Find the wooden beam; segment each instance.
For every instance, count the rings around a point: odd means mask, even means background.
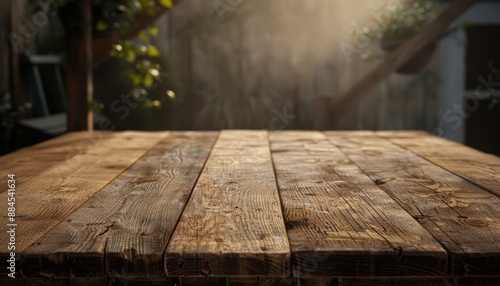
[[[366,95],[393,72],[399,68],[435,39],[456,19],[472,6],[477,0],[455,0],[450,5],[438,18],[426,26],[416,35],[403,43],[395,50],[383,61],[376,66],[367,74],[355,84],[341,97],[333,103],[331,110],[334,117],[338,118],[339,114],[348,106]]]
[[[83,0],[79,10],[83,21],[83,27],[74,28],[68,34],[67,49],[66,89],[68,101],[68,131],[92,130],[93,124],[92,113],[89,112],[88,103],[93,97],[92,68],[92,51],[91,47],[92,39],[92,19],[91,4],[90,0]]]
[[[156,4],[156,9],[155,14],[141,13],[137,14],[133,22],[133,26],[126,32],[119,30],[115,33],[117,34],[113,37],[99,38],[95,38],[93,44],[92,48],[94,56],[94,63],[99,64],[103,62],[108,58],[113,46],[119,39],[128,37],[132,37],[136,35],[145,28],[150,25],[166,12],[171,9],[169,9],[159,3],[159,0],[154,0]],[[173,0],[174,5],[176,5],[182,0]]]

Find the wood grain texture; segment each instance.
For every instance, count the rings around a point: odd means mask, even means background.
[[[437,275],[446,273],[447,261],[446,252],[432,236],[369,178],[320,132],[291,132],[273,132],[270,136],[271,151],[284,210],[284,214],[291,246],[294,277],[305,277],[364,276]]]
[[[427,133],[401,133],[401,135],[393,136],[384,132],[376,133],[376,134],[389,140],[394,143],[423,157],[429,161],[455,174],[480,186],[499,196],[500,196],[500,158],[494,155],[485,153],[469,147],[435,136],[431,136]],[[408,136],[403,137],[403,134]]]
[[[258,277],[230,277],[229,280],[229,285],[234,286],[291,286],[296,286],[298,281],[297,279],[292,277],[284,278],[280,278]]]
[[[130,278],[106,277],[99,277],[83,278],[78,278],[18,278],[14,279],[10,278],[0,278],[0,285],[13,286],[86,286],[179,286],[170,278],[165,277],[151,278],[134,277]]]
[[[243,276],[256,275],[286,277],[290,274],[290,266],[289,247],[273,170],[266,131],[222,131],[179,222],[165,253],[165,263],[167,276]]]
[[[495,286],[500,285],[500,277],[491,277],[449,276],[445,276],[441,277],[427,277],[423,278],[419,277],[403,278],[405,277],[391,278],[340,278],[337,284],[322,284],[325,285],[360,286],[466,286]]]
[[[45,279],[39,278],[31,278],[25,279],[27,278],[16,277],[15,279],[11,278],[4,278],[8,276],[5,275],[0,278],[0,285],[13,286],[28,286],[26,285],[35,286],[71,286],[69,279],[59,279],[43,278]]]
[[[146,152],[160,141],[168,133],[123,132],[108,140],[104,140],[101,144],[84,154],[76,156],[47,170],[32,178],[16,189],[16,221],[19,225],[16,230],[16,252],[19,254],[34,243],[46,233],[74,211],[117,176],[125,170]],[[0,243],[7,245],[9,236],[1,236]],[[9,227],[3,223],[0,227],[0,232],[5,233]],[[7,201],[7,193],[0,193],[0,200]],[[2,259],[8,256],[5,248],[0,253]]]
[[[3,186],[7,185],[7,174],[13,173],[17,175],[16,182],[17,186],[37,175],[49,168],[56,165],[77,155],[86,153],[91,148],[99,144],[103,140],[110,136],[110,132],[96,132],[92,133],[86,132],[73,132],[61,136],[56,139],[43,142],[0,157],[0,185]],[[0,192],[4,192],[7,190],[1,187]]]
[[[500,250],[500,198],[492,194],[484,189],[437,166],[409,151],[401,148],[384,139],[377,137],[374,133],[370,136],[352,134],[340,135],[335,132],[327,132],[329,139],[345,153],[376,183],[382,188],[438,240],[448,252],[450,258],[449,273],[464,275],[500,275],[500,258],[498,254]]]
[[[134,164],[95,195],[58,225],[40,239],[23,253],[24,275],[29,276],[41,275],[63,277],[102,276],[108,274],[130,277],[152,277],[165,275],[163,264],[163,252],[187,200],[193,188],[217,136],[215,132],[171,132],[167,137],[150,150]]]

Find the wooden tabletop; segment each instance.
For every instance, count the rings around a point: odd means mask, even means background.
[[[369,131],[257,131],[236,130],[216,132],[157,132],[73,133],[0,157],[0,202],[4,202],[1,234],[11,229],[7,224],[8,174],[15,174],[15,231],[16,277],[51,279],[73,277],[149,277],[156,279],[174,277],[262,277],[286,279],[325,277],[442,277],[454,275],[465,276],[500,277],[500,158],[418,131],[373,132]],[[2,262],[11,257],[7,247],[10,237],[3,234],[0,238]],[[10,273],[2,266],[2,277]]]

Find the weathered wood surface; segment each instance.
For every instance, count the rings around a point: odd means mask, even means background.
[[[109,140],[105,140],[98,146],[85,153],[58,164],[33,177],[16,190],[16,221],[19,225],[16,230],[16,252],[21,253],[74,211],[117,176],[130,166],[141,156],[165,137],[166,133],[125,132],[116,135]],[[10,238],[5,235],[0,238],[0,243],[6,246]],[[10,227],[3,223],[0,227],[0,232],[5,233]],[[7,192],[2,192],[0,196],[1,201],[7,202]],[[1,259],[8,257],[8,253],[5,248],[0,254]],[[23,174],[17,174],[16,179],[21,178]],[[7,270],[1,269],[2,274]]]
[[[449,253],[450,273],[462,275],[487,275],[500,274],[500,258],[498,254],[500,250],[500,198],[477,186],[435,165],[415,154],[399,147],[386,140],[371,134],[353,132],[348,134],[332,132],[327,132],[329,139],[345,153],[376,183],[384,190],[404,209],[409,213],[441,243]]]
[[[289,246],[280,205],[280,201],[276,185],[268,140],[267,131],[222,131],[179,222],[165,253],[166,273],[171,276],[214,276],[237,275],[243,276],[260,275],[279,277],[286,277],[290,275]]]
[[[168,136],[146,154],[137,162],[90,199],[34,245],[27,249],[23,256],[24,270],[23,275],[30,276],[39,274],[62,277],[74,275],[78,277],[110,274],[133,276],[160,276],[164,274],[163,265],[163,252],[180,215],[216,138],[217,133],[171,132]]]
[[[84,154],[91,148],[100,144],[103,139],[107,138],[111,134],[108,132],[97,132],[90,134],[86,132],[76,132],[63,135],[54,140],[49,140],[27,148],[22,149],[16,152],[0,157],[0,174],[3,174],[0,178],[0,185],[4,187],[7,183],[7,178],[6,174],[19,174],[16,182],[18,186],[22,183],[28,180],[46,170],[79,154]],[[2,188],[0,192],[7,191]]]
[[[316,281],[309,279],[299,279],[301,280],[299,285],[304,286],[324,286],[328,285],[341,286],[487,286],[485,285],[493,286],[500,285],[500,277],[489,277],[485,279],[484,277],[464,276],[443,276],[441,277],[402,277],[390,278],[386,277],[382,278],[356,278],[348,277],[328,279],[316,279]]]
[[[376,132],[378,136],[385,138],[396,144],[421,156],[433,163],[449,171],[482,187],[499,196],[500,196],[500,159],[495,155],[484,153],[474,149],[445,139],[416,132],[401,132],[397,135],[387,132]]]
[[[434,275],[445,274],[447,270],[447,254],[437,241],[406,212],[371,180],[365,174],[322,134],[318,132],[274,132],[270,138],[271,149],[284,210],[284,215],[290,241],[295,276],[305,277],[314,276],[353,276]]]
[[[323,132],[303,131],[270,132],[237,130],[217,132],[123,132],[91,137],[86,133],[72,133],[0,158],[2,173],[16,173],[16,234],[18,285],[105,285],[322,285],[409,285],[417,276],[422,285],[445,285],[456,274],[460,283],[475,285],[495,285],[500,279],[500,199],[497,195],[499,158],[417,131],[398,132],[346,131]],[[0,231],[6,233],[7,221],[5,212]],[[7,202],[7,192],[2,188],[0,201]],[[1,235],[0,244],[7,245],[8,236]],[[0,251],[0,259],[7,259],[6,248]],[[7,277],[5,267],[0,274]]]

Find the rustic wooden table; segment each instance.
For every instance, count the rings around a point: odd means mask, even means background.
[[[15,280],[7,276],[12,269],[2,267],[0,284],[79,285],[193,285],[374,285],[408,285],[417,281],[423,285],[497,285],[500,281],[500,158],[421,132],[340,132],[290,131],[282,132],[250,131],[194,132],[129,132],[115,133],[71,133],[50,141],[0,157],[2,217],[1,258],[5,263],[15,253]],[[8,221],[8,197],[15,197],[15,219]],[[9,190],[8,174],[14,174],[15,186]],[[14,252],[7,248],[11,240],[14,231]]]

